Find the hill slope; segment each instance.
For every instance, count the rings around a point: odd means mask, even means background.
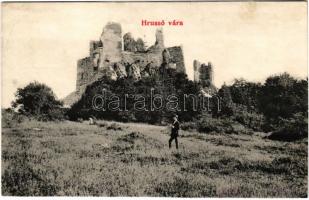
[[[201,134],[196,132],[180,131],[180,150],[168,149],[169,128],[142,124],[124,123],[117,123],[101,121],[96,125],[88,125],[88,123],[64,122],[51,122],[47,123],[32,121],[26,123],[22,123],[13,128],[3,128],[2,139],[2,195],[83,195],[106,196],[168,196],[191,197],[307,197],[307,140],[292,143],[278,142],[262,139],[258,134],[254,135]]]

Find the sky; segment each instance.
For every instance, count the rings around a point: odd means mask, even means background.
[[[183,22],[183,26],[163,26],[165,46],[183,45],[186,69],[189,78],[193,80],[193,60],[196,59],[203,63],[211,62],[214,67],[214,83],[218,88],[224,83],[231,84],[234,78],[244,78],[249,81],[256,81],[263,82],[270,75],[287,72],[298,78],[307,78],[307,2],[227,2],[145,3],[86,3],[2,3],[2,94],[1,103],[2,107],[9,107],[17,88],[22,87],[35,80],[46,84],[52,88],[58,98],[63,98],[75,90],[77,60],[89,56],[89,40],[98,40],[105,25],[111,21],[120,23],[122,27],[122,34],[130,31],[135,38],[142,37],[149,47],[154,43],[156,27],[148,26],[141,26],[141,20],[157,21],[166,20],[164,21],[178,20]]]

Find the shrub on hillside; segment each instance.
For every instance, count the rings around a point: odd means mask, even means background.
[[[60,121],[66,119],[65,113],[66,113],[68,109],[66,108],[55,108],[52,110],[50,110],[50,112],[46,114],[36,115],[38,116],[34,116],[32,117],[40,121],[47,121],[58,120]]]
[[[227,120],[223,120],[219,118],[218,118],[204,117],[206,118],[202,118],[198,123],[198,131],[207,133],[210,132],[231,132],[232,128],[231,127],[231,123]]]
[[[230,125],[232,126],[232,130],[231,133],[238,134],[246,134],[251,135],[253,134],[252,130],[249,129],[242,124],[241,124],[237,122],[234,122]]]
[[[246,127],[251,129],[255,131],[262,131],[263,126],[265,122],[264,116],[255,112],[249,112],[245,109],[241,109],[236,111],[233,117],[233,119]]]
[[[288,141],[292,141],[308,137],[308,120],[307,116],[304,116],[300,113],[298,113],[293,116],[293,118],[287,119],[281,119],[280,122],[280,127],[277,128],[277,131],[272,132],[272,133],[268,138],[273,140]]]
[[[185,122],[181,123],[180,128],[183,130],[197,130],[198,128],[198,126],[196,122],[191,122],[193,121],[189,122]]]
[[[27,118],[24,116],[19,114],[13,110],[11,109],[2,109],[2,127],[5,128],[10,128],[14,127],[18,124],[24,121]]]
[[[118,130],[122,130],[122,128],[119,124],[115,123],[110,124],[112,125],[107,126],[107,130],[112,130],[117,131]]]
[[[136,121],[136,119],[133,113],[129,112],[119,112],[118,115],[118,120],[124,122]]]
[[[198,129],[198,131],[207,133],[212,132],[234,134],[242,133],[243,134],[251,134],[251,132],[241,124],[232,120],[228,118],[218,118],[204,117],[197,123]]]

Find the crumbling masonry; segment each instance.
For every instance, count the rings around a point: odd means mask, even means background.
[[[88,85],[96,81],[103,76],[107,76],[114,80],[119,78],[130,77],[136,80],[146,76],[151,76],[158,71],[161,65],[163,65],[168,68],[176,69],[176,71],[185,73],[185,67],[182,46],[165,47],[164,42],[164,37],[161,29],[156,30],[156,39],[155,44],[146,49],[143,40],[139,38],[135,41],[131,34],[127,33],[122,37],[122,32],[121,25],[117,23],[108,23],[104,28],[99,41],[90,41],[90,49],[88,57],[78,60],[77,67],[77,72],[76,91],[67,96],[64,100],[64,105],[71,105],[79,99]],[[194,61],[194,69],[196,76],[194,76],[194,80],[202,83],[205,87],[210,84],[212,84],[212,65],[201,65],[198,61]]]
[[[90,41],[90,55],[87,57],[79,60],[77,66],[77,73],[76,92],[83,93],[87,85],[88,85],[104,75],[114,79],[131,76],[135,79],[139,79],[142,77],[151,75],[152,70],[155,70],[159,68],[163,62],[163,56],[168,57],[169,67],[173,67],[178,71],[185,72],[185,68],[182,47],[180,46],[165,48],[162,30],[157,30],[156,35],[156,40],[155,44],[147,49],[147,50],[143,48],[143,41],[140,39],[136,41],[131,37],[129,33],[125,34],[124,39],[124,48],[123,45],[122,32],[120,24],[116,23],[109,23],[104,28],[99,41]],[[134,47],[134,43],[136,44],[136,48]]]

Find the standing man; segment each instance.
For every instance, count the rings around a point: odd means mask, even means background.
[[[173,121],[171,133],[171,138],[169,140],[169,148],[171,148],[171,144],[174,139],[175,139],[176,147],[177,150],[178,148],[178,143],[177,136],[178,138],[179,124],[178,117],[176,114],[173,118],[174,121]]]

